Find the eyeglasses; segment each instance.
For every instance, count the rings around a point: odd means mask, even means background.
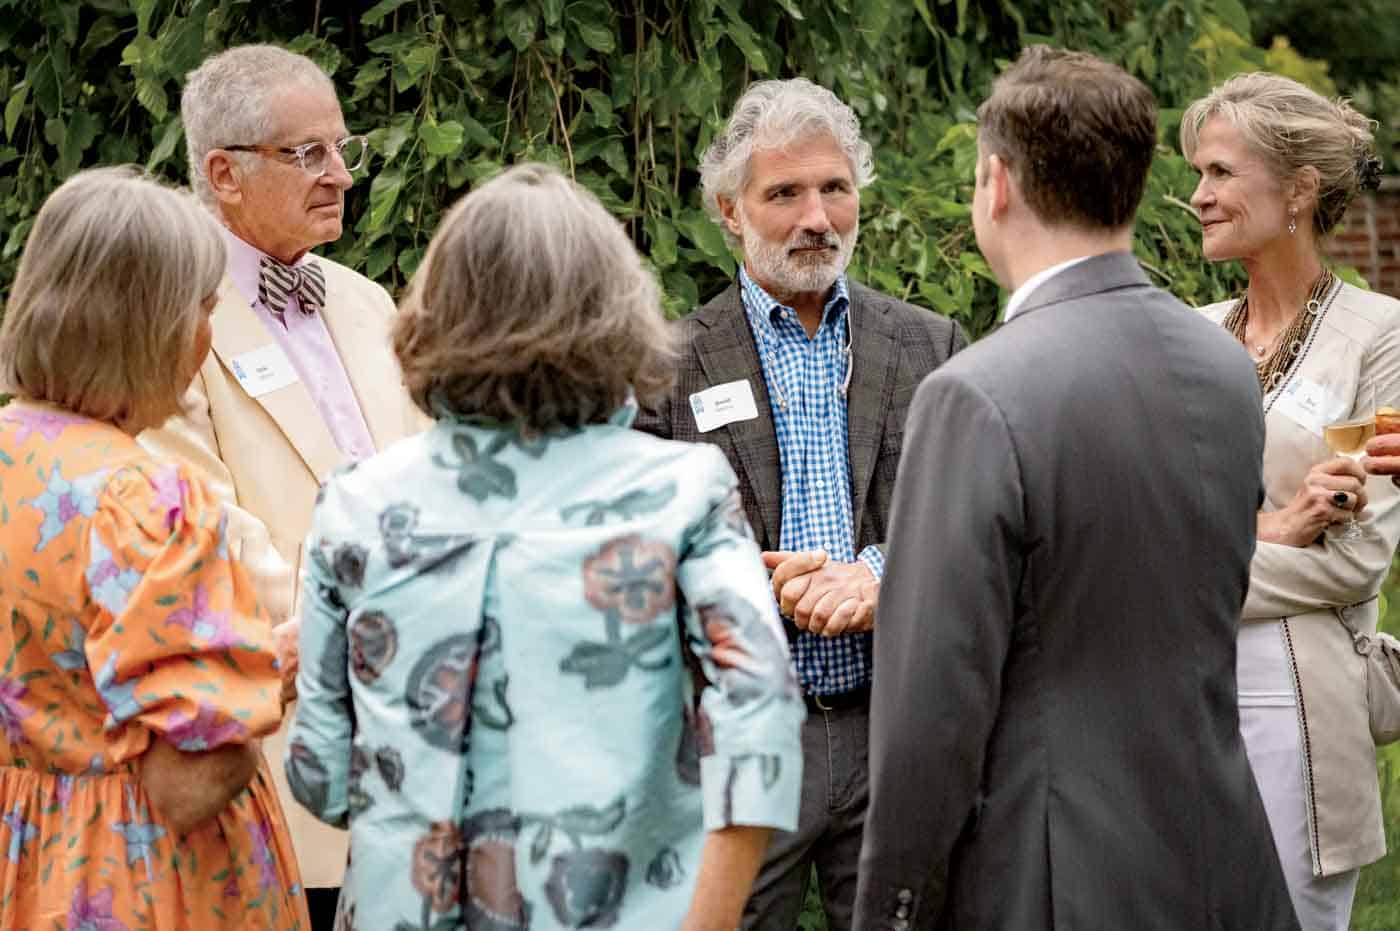
[[[294,147],[283,147],[261,144],[219,146],[226,151],[252,152],[263,155],[283,154],[295,156],[301,168],[309,174],[318,178],[324,174],[329,166],[329,148],[323,142],[310,142]],[[360,168],[366,160],[368,149],[367,138],[364,134],[342,138],[333,145],[347,171],[352,172]]]

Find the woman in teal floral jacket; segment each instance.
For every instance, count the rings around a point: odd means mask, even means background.
[[[770,828],[795,828],[801,779],[800,722],[804,714],[772,596],[728,466],[718,448],[663,441],[629,430],[632,391],[646,400],[665,390],[674,354],[651,281],[621,228],[592,196],[547,167],[525,164],[474,191],[449,212],[427,251],[396,326],[395,343],[409,389],[437,425],[334,477],[322,492],[304,557],[298,708],[286,766],[293,793],[319,818],[351,830],[351,863],[341,900],[341,927],[422,931],[574,928],[729,929],[736,927]]]

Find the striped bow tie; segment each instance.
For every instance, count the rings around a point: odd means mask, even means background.
[[[280,317],[284,313],[292,295],[297,296],[303,313],[313,314],[325,305],[325,282],[324,273],[317,263],[309,261],[297,266],[288,266],[266,256],[261,258],[261,272],[258,293],[258,298],[271,312]]]

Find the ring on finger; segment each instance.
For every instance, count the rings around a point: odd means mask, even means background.
[[[1348,493],[1344,491],[1338,490],[1331,495],[1333,504],[1340,508],[1344,508],[1350,503],[1350,497]]]

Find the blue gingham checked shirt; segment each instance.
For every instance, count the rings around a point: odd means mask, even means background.
[[[740,268],[742,302],[755,339],[768,392],[782,469],[782,515],[779,548],[785,551],[824,549],[833,560],[849,562],[855,559],[846,399],[839,391],[846,377],[849,298],[845,275],[839,277],[826,304],[817,333],[810,339],[794,311],[772,298]],[[802,631],[792,646],[801,687],[810,695],[835,695],[867,685],[870,677],[872,636],[867,632],[827,638]],[[880,580],[885,564],[879,549],[869,545],[858,556]]]

